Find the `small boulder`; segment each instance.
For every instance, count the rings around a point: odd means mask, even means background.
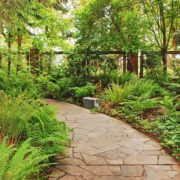
[[[100,106],[100,102],[101,102],[99,98],[88,97],[84,97],[83,100],[83,106],[88,109],[90,109],[99,108]]]

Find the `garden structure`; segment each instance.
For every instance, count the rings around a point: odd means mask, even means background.
[[[103,180],[180,180],[180,56],[179,30],[180,26],[180,4],[179,0],[72,0],[0,0],[0,7],[0,180],[24,180],[28,179],[63,180],[74,180],[78,179]]]

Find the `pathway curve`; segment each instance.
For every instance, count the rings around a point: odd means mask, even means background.
[[[134,129],[129,125],[119,120],[115,119],[103,114],[97,113],[95,114],[86,109],[71,104],[58,102],[54,100],[47,100],[49,104],[56,106],[58,109],[57,117],[60,119],[65,120],[70,127],[74,129],[72,136],[72,143],[65,157],[59,156],[58,158],[58,164],[55,168],[50,178],[52,180],[62,179],[63,180],[117,180],[169,180],[171,179],[180,180],[180,168],[178,163],[171,157],[162,150],[160,144]]]

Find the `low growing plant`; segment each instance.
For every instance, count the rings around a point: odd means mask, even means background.
[[[28,179],[34,175],[38,178],[35,179],[39,179],[38,176],[37,176],[43,168],[49,165],[47,161],[50,155],[43,155],[39,149],[31,146],[30,141],[31,140],[28,140],[24,142],[18,147],[12,146],[8,146],[6,141],[4,139],[0,144],[0,166],[1,164],[0,173],[0,180],[23,180]]]

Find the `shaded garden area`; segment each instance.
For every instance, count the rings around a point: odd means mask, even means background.
[[[76,1],[46,0],[23,0],[9,1],[1,0],[0,5],[0,123],[0,179],[5,180],[18,179],[47,179],[56,161],[56,155],[65,153],[70,141],[70,134],[72,129],[68,127],[64,121],[60,121],[55,117],[57,109],[47,105],[43,98],[53,99],[83,106],[83,98],[88,97],[96,98],[101,102],[92,109],[92,113],[103,113],[129,123],[134,128],[157,140],[166,151],[178,161],[180,160],[180,33],[180,4],[178,0],[149,0],[145,1],[137,0],[122,1],[114,0],[80,0]]]

